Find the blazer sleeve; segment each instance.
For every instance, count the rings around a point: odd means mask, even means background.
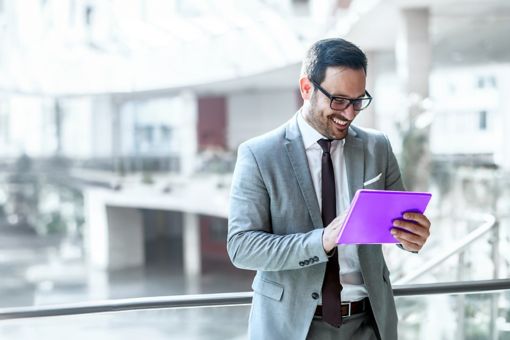
[[[322,245],[322,229],[316,229],[310,232],[281,235],[274,234],[271,225],[270,194],[264,181],[262,172],[250,147],[245,143],[239,147],[237,160],[233,176],[230,197],[228,228],[227,251],[232,262],[236,267],[244,269],[268,271],[276,271],[296,269],[323,262],[328,260]]]

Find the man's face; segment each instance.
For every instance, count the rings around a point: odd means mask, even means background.
[[[347,135],[350,124],[354,119],[358,113],[354,109],[352,105],[341,111],[332,110],[330,107],[330,99],[322,92],[317,89],[311,94],[308,110],[303,110],[304,119],[321,134],[330,139],[344,139]],[[319,85],[326,91],[334,96],[339,96],[353,99],[363,97],[365,93],[366,76],[363,69],[358,70],[342,67],[327,67],[324,81]]]

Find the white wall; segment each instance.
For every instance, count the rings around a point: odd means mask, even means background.
[[[112,153],[112,122],[113,114],[112,101],[109,96],[101,96],[99,97],[95,97],[92,101],[92,109],[91,113],[92,117],[92,128],[89,132],[91,137],[91,156],[95,158],[111,157]]]
[[[508,142],[500,137],[506,134],[503,122],[505,117],[508,113],[508,88],[501,87],[510,76],[510,67],[503,65],[484,65],[478,66],[438,69],[431,73],[431,95],[435,117],[432,127],[431,136],[431,149],[434,154],[490,154],[495,155],[508,148]],[[487,126],[484,130],[480,126],[480,111],[487,111]],[[484,87],[478,86],[482,79]],[[495,83],[491,84],[490,79],[494,79]]]
[[[166,97],[157,97],[127,101],[121,105],[120,113],[121,117],[122,143],[122,155],[134,155],[138,154],[149,155],[167,156],[171,154],[182,152],[182,148],[190,144],[190,139],[197,139],[193,132],[196,125],[196,109],[195,96],[187,91],[180,94]],[[136,138],[136,125],[141,127],[146,126],[150,126],[154,127],[153,136],[154,140],[153,145],[149,145],[143,138]],[[171,136],[170,140],[163,140],[160,131],[161,126],[166,126],[171,128]]]
[[[273,90],[265,92],[234,93],[229,96],[227,102],[228,121],[227,144],[230,150],[236,150],[239,144],[248,139],[264,133],[277,127],[291,118],[298,109],[297,89],[289,89],[287,90]]]
[[[434,114],[430,139],[430,146],[433,154],[447,155],[462,154],[492,154],[497,164],[510,170],[510,139],[506,136],[510,135],[510,99],[507,94],[510,93],[510,65],[500,64],[487,65],[455,66],[436,68],[430,73],[430,97]],[[392,141],[393,150],[397,153],[401,152],[400,135],[396,127],[396,122],[407,116],[405,109],[405,98],[400,91],[399,80],[390,60],[386,60],[385,64],[377,66],[386,70],[377,75],[373,105],[376,111],[376,128],[387,133]],[[485,78],[495,77],[495,87],[489,86],[478,88],[478,81],[480,77]],[[480,111],[487,111],[487,126],[485,130],[479,128]]]
[[[62,147],[62,154],[67,157],[76,158],[88,158],[92,156],[92,146],[91,142],[92,134],[92,99],[85,97],[78,97],[80,98],[67,99],[60,102],[61,107]]]
[[[6,124],[0,131],[3,135],[0,139],[0,156],[5,157],[18,157],[22,152],[31,157],[45,157],[53,154],[56,144],[54,136],[52,102],[35,96],[13,95],[3,101],[3,113],[0,123]]]

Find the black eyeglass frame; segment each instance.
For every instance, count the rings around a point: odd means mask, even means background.
[[[365,97],[357,98],[354,99],[346,97],[340,96],[334,96],[332,95],[323,88],[316,82],[315,81],[310,79],[311,83],[318,89],[327,97],[330,99],[330,108],[333,110],[337,111],[341,111],[345,110],[351,105],[353,105],[354,111],[358,112],[363,110],[367,108],[370,104],[373,98],[366,89],[365,92]],[[338,99],[350,101],[349,102],[343,109],[337,109],[333,108],[333,101],[338,100],[340,100]],[[358,101],[362,101],[364,100],[368,100],[367,104],[363,107],[359,109],[355,109],[354,102]]]

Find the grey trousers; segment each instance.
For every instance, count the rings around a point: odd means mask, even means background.
[[[306,340],[341,340],[345,339],[352,340],[377,340],[379,339],[374,329],[370,312],[359,314],[346,318],[344,318],[341,328],[336,328],[319,319],[314,318],[311,325]]]

